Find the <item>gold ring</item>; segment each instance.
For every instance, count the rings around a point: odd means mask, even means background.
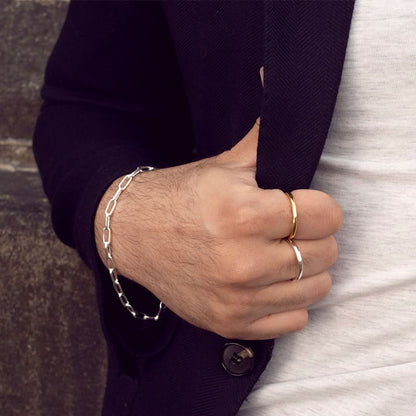
[[[291,204],[292,216],[292,229],[288,237],[286,237],[290,240],[292,240],[295,236],[297,229],[297,209],[296,204],[294,200],[293,196],[291,192],[286,192],[288,193],[285,193],[288,197]]]
[[[294,241],[288,238],[285,240],[290,244],[293,249],[295,253],[298,264],[298,273],[297,277],[293,279],[297,281],[301,279],[303,274],[303,261],[301,253],[296,244]]]

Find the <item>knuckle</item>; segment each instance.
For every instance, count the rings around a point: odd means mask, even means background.
[[[245,234],[252,234],[257,230],[258,226],[258,216],[257,209],[250,204],[245,204],[238,206],[232,216],[233,225],[236,229]]]
[[[255,229],[256,220],[255,209],[246,204],[242,204],[237,195],[227,195],[217,200],[211,207],[213,214],[213,219],[212,223],[215,236],[222,238],[233,237],[250,233]]]
[[[226,263],[225,267],[225,271],[228,277],[231,284],[243,284],[248,283],[254,279],[258,270],[257,265],[257,261],[251,256],[244,256],[240,254],[232,256],[228,256],[225,261]]]

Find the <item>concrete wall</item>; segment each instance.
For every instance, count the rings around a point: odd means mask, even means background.
[[[31,151],[31,138],[39,106],[39,90],[47,57],[60,30],[68,3],[61,0],[0,0],[0,274],[0,416],[26,415],[37,416],[44,415],[99,416],[106,369],[106,354],[95,305],[95,292],[92,276],[75,253],[57,240],[50,226],[49,205],[43,193]]]

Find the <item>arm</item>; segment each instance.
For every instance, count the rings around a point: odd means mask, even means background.
[[[42,95],[45,101],[37,124],[34,139],[34,150],[46,192],[51,202],[53,225],[59,237],[66,243],[76,248],[87,263],[96,255],[92,226],[96,208],[103,193],[115,178],[134,169],[138,164],[152,164],[159,167],[177,164],[190,159],[193,145],[187,106],[179,73],[162,12],[157,2],[72,2],[61,35],[49,60]]]
[[[259,122],[233,149],[217,156],[175,167],[148,172],[137,175],[121,196],[111,221],[112,253],[120,273],[150,290],[173,311],[188,322],[227,338],[248,339],[270,339],[305,327],[308,318],[307,307],[327,294],[332,283],[327,268],[336,260],[337,247],[333,234],[341,225],[342,214],[338,204],[329,196],[321,192],[309,190],[294,190],[299,213],[297,244],[304,257],[304,278],[296,282],[291,280],[299,274],[292,247],[284,240],[292,230],[292,211],[287,197],[280,189],[264,190],[259,188],[255,180],[256,156]],[[117,188],[117,180],[103,196],[96,217],[96,243],[104,262],[102,235],[105,207]]]
[[[338,205],[330,197],[315,191],[295,191],[299,214],[298,245],[306,257],[304,279],[295,283],[290,280],[297,274],[292,249],[283,239],[290,233],[291,212],[288,200],[281,190],[263,190],[258,187],[255,178],[258,124],[231,150],[216,157],[181,165],[191,159],[192,143],[186,102],[170,41],[159,6],[153,2],[76,2],[71,5],[64,29],[49,63],[43,95],[46,100],[36,129],[35,152],[48,196],[51,201],[54,226],[61,240],[77,248],[87,263],[97,256],[97,247],[102,257],[102,232],[104,207],[114,193],[114,180],[142,164],[165,168],[136,177],[123,196],[112,223],[114,256],[120,273],[151,291],[179,316],[195,325],[230,338],[266,339],[302,328],[307,322],[307,306],[327,295],[331,280],[326,269],[336,260],[336,244],[332,234],[340,227],[341,215]],[[96,245],[94,239],[94,220],[96,225]]]

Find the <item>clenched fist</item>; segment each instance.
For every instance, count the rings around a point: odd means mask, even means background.
[[[258,188],[255,180],[256,156],[259,122],[251,130],[233,149],[217,156],[181,166],[148,172],[136,176],[129,186],[122,194],[112,218],[112,252],[118,272],[146,287],[179,316],[197,326],[214,332],[227,338],[250,339],[269,339],[303,328],[308,320],[307,307],[322,298],[330,291],[331,279],[327,269],[336,261],[337,245],[333,235],[342,225],[342,213],[338,204],[327,194],[311,190],[296,190],[292,192],[297,205],[298,217],[296,243],[302,255],[304,266],[303,278],[298,281],[292,280],[298,275],[298,264],[293,248],[285,240],[292,230],[292,212],[289,199],[280,189],[266,190]],[[105,206],[117,188],[118,179],[103,196],[96,215],[96,241],[100,256],[104,259],[102,236]]]

